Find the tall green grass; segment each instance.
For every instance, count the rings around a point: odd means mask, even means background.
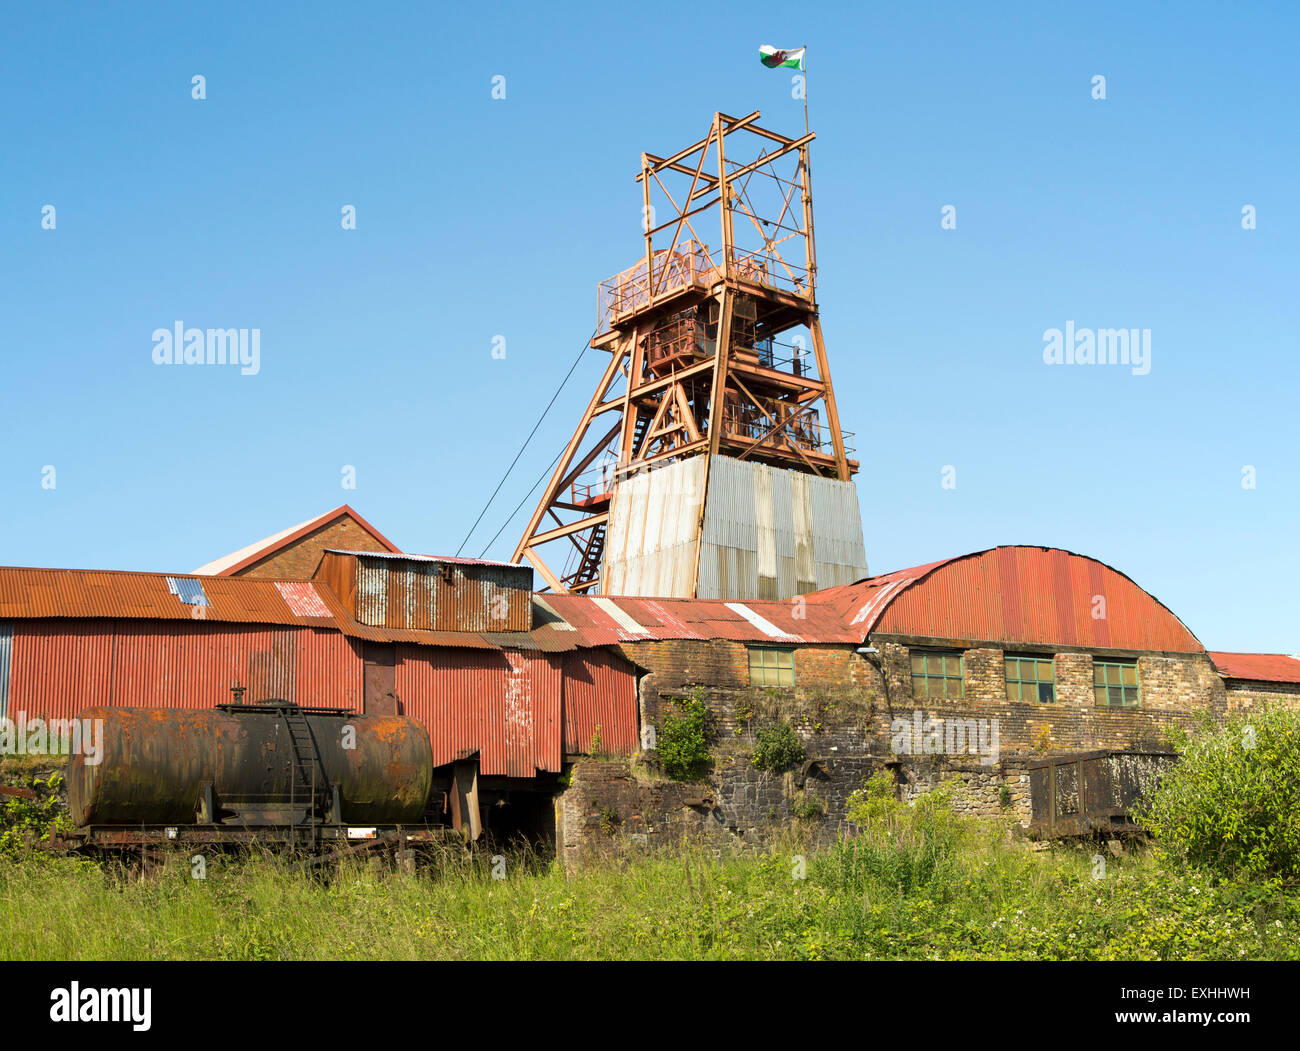
[[[1091,848],[1037,851],[1000,827],[954,817],[940,799],[913,807],[859,800],[862,833],[815,854],[792,840],[763,854],[727,857],[685,843],[677,852],[595,862],[573,876],[527,852],[508,855],[504,879],[493,879],[490,857],[446,850],[415,876],[383,872],[353,861],[324,877],[313,876],[273,855],[211,860],[204,880],[196,880],[184,855],[142,880],[118,869],[60,857],[0,861],[0,957],[8,959],[215,959],[260,960],[381,959],[1300,959],[1300,895],[1282,883],[1209,883],[1152,853],[1108,859],[1099,879]]]

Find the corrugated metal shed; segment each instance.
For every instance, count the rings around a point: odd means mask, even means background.
[[[315,576],[336,594],[349,614],[364,626],[414,630],[493,632],[511,631],[526,632],[531,626],[532,571],[530,567],[476,560],[329,550],[325,554]]]
[[[1217,670],[1227,678],[1263,682],[1300,683],[1300,659],[1284,654],[1264,654],[1211,651],[1210,656]]]

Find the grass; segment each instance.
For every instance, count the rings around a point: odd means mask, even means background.
[[[491,878],[489,858],[448,852],[418,876],[376,873],[362,864],[348,864],[327,882],[304,875],[272,856],[212,861],[205,880],[194,880],[183,856],[143,881],[82,860],[39,857],[0,861],[0,959],[168,959],[297,960],[343,959],[1300,959],[1300,897],[1295,888],[1269,883],[1213,883],[1153,852],[1107,861],[1105,878],[1093,879],[1092,848],[1037,852],[992,827],[922,815],[915,826],[882,821],[859,836],[806,858],[804,879],[797,879],[794,843],[762,855],[719,858],[698,846],[630,860],[598,861],[574,877],[531,856],[511,854],[504,881]]]

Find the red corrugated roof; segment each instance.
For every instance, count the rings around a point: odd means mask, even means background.
[[[1121,572],[1094,559],[1058,548],[1015,545],[989,549],[910,571],[915,578],[889,596],[874,618],[874,630],[881,633],[983,641],[1076,646],[1097,649],[1172,652],[1204,652],[1204,646],[1170,610]]]
[[[1174,614],[1123,574],[1091,558],[1056,548],[1005,546],[896,571],[802,596],[804,600],[728,602],[709,600],[547,594],[543,599],[578,632],[580,645],[593,646],[652,639],[722,639],[741,642],[860,643],[872,632],[950,639],[1164,652],[1203,652],[1203,646]],[[784,634],[767,633],[740,612],[742,606]]]
[[[1300,683],[1300,659],[1284,654],[1266,654],[1211,651],[1210,656],[1218,671],[1228,678],[1266,682]]]
[[[854,643],[863,636],[850,626],[833,603],[819,601],[816,595],[804,596],[804,602],[763,600],[733,601],[669,598],[610,597],[549,593],[539,599],[574,629],[579,646],[613,645],[624,642],[675,639],[720,639],[743,642],[790,643]]]
[[[533,632],[491,633],[407,629],[366,626],[354,620],[331,589],[318,581],[282,581],[244,577],[220,577],[116,571],[0,567],[0,619],[70,618],[87,619],[196,620],[271,625],[300,625],[334,629],[350,637],[379,642],[401,642],[448,647],[498,649],[511,645],[548,652],[564,652],[577,646],[577,637],[546,625]],[[200,581],[208,606],[186,604],[168,587],[168,577]]]

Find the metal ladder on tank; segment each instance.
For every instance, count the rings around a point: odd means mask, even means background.
[[[318,747],[306,715],[296,706],[286,706],[281,710],[288,732],[292,756],[291,763],[290,806],[296,808],[300,793],[308,800],[306,811],[311,845],[315,846],[319,837],[324,790],[327,783]]]

